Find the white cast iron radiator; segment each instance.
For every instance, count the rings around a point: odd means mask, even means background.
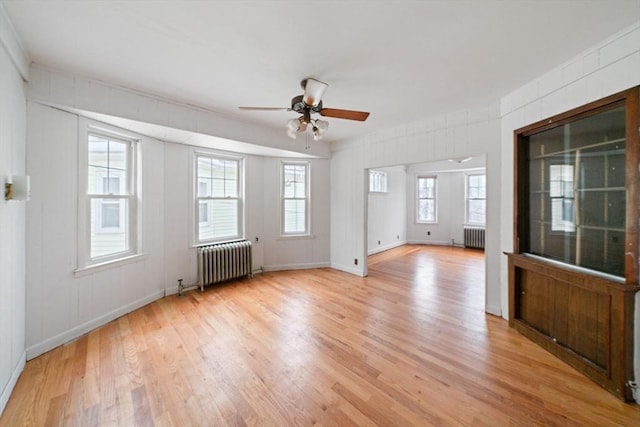
[[[210,246],[199,247],[197,253],[198,275],[198,284],[202,292],[205,285],[216,283],[244,276],[252,277],[252,249],[250,241],[245,240],[234,242],[210,245]]]
[[[464,226],[464,246],[468,248],[474,248],[485,249],[485,228],[477,226]]]

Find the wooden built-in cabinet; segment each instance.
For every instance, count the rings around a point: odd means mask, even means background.
[[[639,116],[639,89],[634,88],[520,129],[515,131],[515,147],[514,252],[509,254],[509,324],[625,401],[633,399],[629,382],[633,377],[634,299],[638,289]]]

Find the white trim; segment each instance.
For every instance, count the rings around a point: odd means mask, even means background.
[[[441,241],[419,240],[409,240],[408,239],[407,244],[414,244],[427,245],[440,246],[459,247],[463,247],[465,246],[461,243],[454,243],[454,245],[452,245],[450,240],[448,241]]]
[[[89,265],[81,268],[77,268],[77,269],[73,271],[74,275],[74,278],[79,278],[115,268],[118,268],[124,265],[145,261],[148,254],[140,253],[129,256],[112,260],[106,261],[102,263]]]
[[[489,314],[501,317],[503,317],[502,315],[502,311],[500,307],[498,306],[489,305],[485,305],[485,312]],[[503,318],[507,319],[507,317],[505,317]]]
[[[263,266],[261,271],[268,272],[276,271],[293,270],[312,269],[323,268],[327,268],[331,267],[330,262],[323,262],[319,263],[312,263],[290,264]]]
[[[30,57],[23,45],[21,40],[16,31],[9,17],[3,4],[0,2],[0,43],[16,68],[23,80],[28,81],[29,79],[29,68],[31,61]]]
[[[296,240],[315,239],[317,235],[313,234],[293,234],[289,235],[282,235],[278,236],[276,240]]]
[[[35,344],[27,348],[26,353],[26,359],[30,360],[42,354],[81,336],[105,324],[161,298],[164,296],[164,290],[159,290],[147,296],[84,323],[57,335]]]
[[[407,243],[406,239],[402,241],[398,241],[391,244],[386,245],[375,248],[369,251],[368,250],[368,255],[371,255],[379,253],[398,247],[408,244]]]
[[[26,364],[26,351],[23,351],[18,362],[18,363],[13,371],[11,376],[5,386],[0,395],[0,416],[1,416],[6,406],[14,388]]]
[[[366,277],[362,266],[347,266],[340,264],[331,262],[330,266],[331,268],[348,273],[358,276],[362,277]]]

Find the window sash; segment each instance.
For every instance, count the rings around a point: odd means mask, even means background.
[[[242,168],[241,159],[198,153],[195,155],[194,220],[194,240],[196,245],[239,239],[243,236],[242,215],[241,174]]]
[[[302,163],[283,162],[281,170],[281,190],[282,194],[281,207],[281,225],[282,235],[306,235],[310,234],[310,221],[309,208],[310,204],[309,189],[310,166],[308,162]]]
[[[473,175],[467,175],[466,184],[466,220],[467,224],[480,225],[486,225],[486,174],[475,174]]]
[[[435,223],[437,220],[437,177],[433,176],[418,176],[416,182],[416,192],[417,196],[416,211],[416,222],[421,223]]]
[[[113,135],[107,132],[94,132],[88,125],[86,152],[86,163],[82,166],[86,172],[86,187],[83,193],[86,201],[85,216],[86,244],[79,258],[79,266],[86,266],[127,257],[137,252],[138,241],[137,228],[136,140]],[[109,219],[115,221],[110,224],[104,221]],[[116,215],[109,218],[104,215]]]

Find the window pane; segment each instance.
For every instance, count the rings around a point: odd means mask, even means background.
[[[108,168],[108,147],[109,143],[108,139],[104,138],[94,135],[89,135],[88,150],[88,163],[90,167],[92,166],[98,168]]]
[[[200,218],[198,238],[200,241],[225,238],[233,238],[238,237],[239,233],[238,224],[238,207],[239,201],[234,199],[225,200],[205,200],[199,201],[199,206]],[[206,221],[202,221],[203,215],[206,210]]]
[[[486,201],[482,199],[475,200],[468,200],[468,222],[476,224],[485,224],[485,217]]]
[[[419,178],[419,184],[418,193],[419,191],[418,198],[434,198],[434,188],[435,180],[432,178]]]
[[[211,193],[211,189],[212,183],[210,179],[199,177],[198,182],[197,197],[210,197]]]
[[[387,192],[387,173],[385,172],[370,170],[369,173],[369,192]]]
[[[101,205],[102,212],[101,213],[101,229],[110,228],[121,228],[120,215],[120,205],[118,202],[104,201]]]
[[[127,148],[128,144],[123,142],[109,140],[109,167],[113,169],[120,170],[127,170]]]
[[[220,159],[205,157],[198,157],[197,161],[198,191],[198,197],[230,197],[234,198],[238,197],[239,160]]]
[[[486,182],[486,175],[469,175],[467,182],[467,222],[473,224],[485,224],[486,218],[485,214],[486,208],[486,190],[485,186]]]
[[[239,214],[240,200],[239,184],[240,164],[239,160],[219,158],[204,156],[198,156],[196,162],[197,166],[196,189],[198,198],[213,198],[208,200],[202,199],[196,201],[198,220],[196,226],[197,241],[219,240],[237,238],[240,234]]]
[[[90,215],[91,221],[90,227],[91,231],[90,252],[91,258],[100,257],[130,250],[129,249],[129,229],[127,221],[129,214],[128,200],[126,198],[118,199],[109,199],[93,198],[90,203],[91,209]]]
[[[419,204],[418,211],[419,215],[418,219],[421,221],[435,221],[435,204],[434,200],[430,199],[420,199]]]
[[[128,149],[130,144],[90,134],[88,145],[88,194],[128,194],[127,181]]]
[[[306,233],[306,211],[305,213],[306,205],[305,200],[284,200],[284,233]]]
[[[541,131],[527,137],[527,172],[528,208],[519,213],[527,225],[528,233],[521,238],[522,251],[620,276],[624,275],[624,242],[619,241],[619,236],[624,234],[626,203],[624,181],[626,176],[624,163],[618,160],[625,154],[627,125],[624,107],[615,107],[554,128]]]
[[[302,198],[306,197],[306,165],[284,165],[284,198]]]

